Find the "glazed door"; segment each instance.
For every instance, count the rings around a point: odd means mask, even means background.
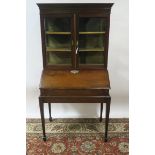
[[[72,60],[73,54],[73,30],[72,26],[73,18],[72,14],[62,14],[64,15],[59,14],[58,15],[54,15],[46,16],[44,19],[45,38],[45,46],[46,54],[46,65],[49,66],[56,66],[61,68],[68,67],[72,68],[73,64],[73,58]]]
[[[107,24],[107,18],[95,16],[93,14],[92,16],[90,15],[80,14],[78,18],[78,36],[77,40],[78,44],[78,51],[77,55],[78,59],[78,67],[80,68],[84,67],[85,68],[89,67],[92,68],[103,68],[105,64],[105,56],[106,56],[105,52],[106,42]]]
[[[44,57],[44,62],[46,62],[45,66],[49,66],[53,68],[59,69],[64,68],[73,69],[90,68],[94,69],[95,68],[104,68],[107,62],[108,36],[109,31],[108,18],[100,16],[93,14],[68,13],[66,14],[57,14],[45,16],[42,24],[43,30],[43,34],[45,42],[43,45],[43,50],[45,54]]]

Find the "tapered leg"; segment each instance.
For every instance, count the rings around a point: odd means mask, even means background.
[[[104,141],[107,142],[108,138],[108,128],[109,120],[110,106],[111,102],[111,98],[109,98],[109,102],[106,103],[106,114],[105,127],[105,137]]]
[[[43,140],[46,141],[46,136],[45,129],[45,125],[44,112],[44,102],[43,104],[40,100],[39,102],[40,109],[41,119],[42,124],[43,136]]]
[[[48,103],[49,111],[49,121],[51,122],[52,121],[51,112],[51,103]]]
[[[102,115],[103,107],[103,103],[101,103],[100,114],[100,122],[102,122]]]

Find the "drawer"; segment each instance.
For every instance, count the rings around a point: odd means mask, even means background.
[[[109,95],[109,89],[40,89],[41,96],[98,96]]]
[[[40,102],[45,103],[52,103],[50,102],[55,103],[107,103],[109,101],[110,97],[111,96],[40,96],[39,98]]]

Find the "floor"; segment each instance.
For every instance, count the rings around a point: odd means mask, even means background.
[[[129,133],[129,119],[110,119],[109,128],[109,140],[106,144],[104,141],[104,120],[100,123],[98,119],[85,119],[79,118],[81,119],[55,119],[51,122],[46,118],[46,131],[48,139],[45,143],[42,139],[42,132],[40,119],[27,119],[27,131],[26,135],[27,141],[27,155],[57,155],[55,154],[64,155],[129,155],[129,141],[128,137]]]

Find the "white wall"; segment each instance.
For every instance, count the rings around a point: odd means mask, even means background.
[[[129,49],[128,42],[128,25],[129,27],[128,18],[128,0],[116,0],[112,8],[111,17],[110,37],[109,50],[109,71],[111,83],[111,91],[112,100],[110,117],[128,117],[128,101],[129,103],[128,94],[128,53]],[[27,0],[27,56],[26,61],[27,69],[26,67],[27,75],[27,82],[26,86],[27,96],[27,118],[41,117],[40,116],[38,102],[39,91],[38,87],[39,87],[40,76],[42,69],[42,59],[41,42],[40,27],[39,14],[39,10],[36,4],[38,2],[53,2],[58,3],[56,0],[54,1],[44,0],[41,1]],[[99,110],[100,108],[99,104],[65,104],[52,104],[52,116],[56,118],[65,117],[99,117]],[[60,0],[59,3],[68,2],[74,3],[81,2],[86,2],[88,3],[93,2],[97,3],[102,2],[100,3],[107,2],[114,2],[112,1],[89,1],[91,0],[83,1],[84,0],[78,1],[64,1]],[[48,116],[47,106],[46,106],[45,116]]]

